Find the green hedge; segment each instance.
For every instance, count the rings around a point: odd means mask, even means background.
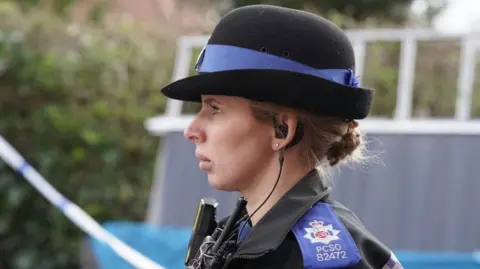
[[[170,34],[145,30],[121,22],[114,28],[109,27],[95,28],[82,25],[71,25],[64,21],[39,12],[23,14],[13,4],[0,3],[0,133],[29,160],[50,183],[99,221],[115,219],[143,220],[145,215],[158,139],[149,135],[142,124],[145,118],[163,112],[165,101],[158,90],[171,79],[175,37]],[[78,268],[79,239],[85,235],[19,176],[0,160],[0,269],[55,269]]]

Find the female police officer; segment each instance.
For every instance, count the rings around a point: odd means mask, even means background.
[[[321,17],[302,11],[267,5],[254,5],[236,9],[228,13],[217,25],[197,62],[197,75],[174,82],[161,90],[167,97],[187,101],[202,102],[202,108],[185,132],[185,136],[195,143],[200,168],[208,174],[209,183],[218,190],[240,192],[247,202],[246,211],[247,220],[237,224],[234,234],[238,243],[218,268],[313,268],[317,269],[348,268],[398,269],[402,267],[391,251],[366,230],[354,214],[329,196],[330,190],[325,179],[327,168],[346,161],[362,161],[363,138],[358,132],[356,119],[366,118],[371,106],[374,91],[359,87],[354,72],[354,53],[348,38],[336,25]],[[193,266],[203,267],[201,262]]]

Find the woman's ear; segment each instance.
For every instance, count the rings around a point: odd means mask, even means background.
[[[297,124],[297,118],[295,114],[291,113],[280,113],[274,120],[274,126],[275,136],[273,148],[275,150],[285,149],[288,144],[292,141],[295,135]]]

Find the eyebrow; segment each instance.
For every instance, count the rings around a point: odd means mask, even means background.
[[[202,101],[202,102],[206,104],[210,104],[209,105],[213,103],[220,104],[218,105],[222,105],[224,104],[216,99],[212,98],[207,98]]]

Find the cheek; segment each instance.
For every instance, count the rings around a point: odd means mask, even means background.
[[[248,174],[258,170],[265,165],[265,162],[272,153],[270,140],[267,133],[260,130],[250,130],[254,128],[234,128],[237,130],[231,129],[230,135],[217,139],[218,143],[212,143],[215,151],[215,156],[217,160],[218,169],[217,171],[222,175],[233,180],[239,180],[239,177],[248,177]]]
[[[207,141],[208,147],[208,152],[212,154],[213,165],[212,170],[208,175],[210,184],[217,189],[231,191],[239,191],[249,185],[262,170],[274,152],[272,151],[271,144],[270,129],[258,124],[254,121],[249,121],[244,118],[231,119],[215,126],[216,128],[209,129]]]
[[[222,153],[222,157],[228,159],[233,158],[237,160],[243,160],[244,158],[253,157],[257,155],[262,155],[263,152],[271,148],[269,135],[265,127],[251,122],[246,122],[243,124],[234,124],[235,120],[230,123],[221,130],[216,131],[211,137],[215,137],[215,140],[210,142],[217,151]]]
[[[241,161],[245,161],[247,162],[252,159],[266,159],[270,151],[271,153],[271,146],[268,138],[262,136],[262,134],[257,135],[252,133],[243,137],[238,143],[238,148],[236,149],[237,155],[237,159]]]

